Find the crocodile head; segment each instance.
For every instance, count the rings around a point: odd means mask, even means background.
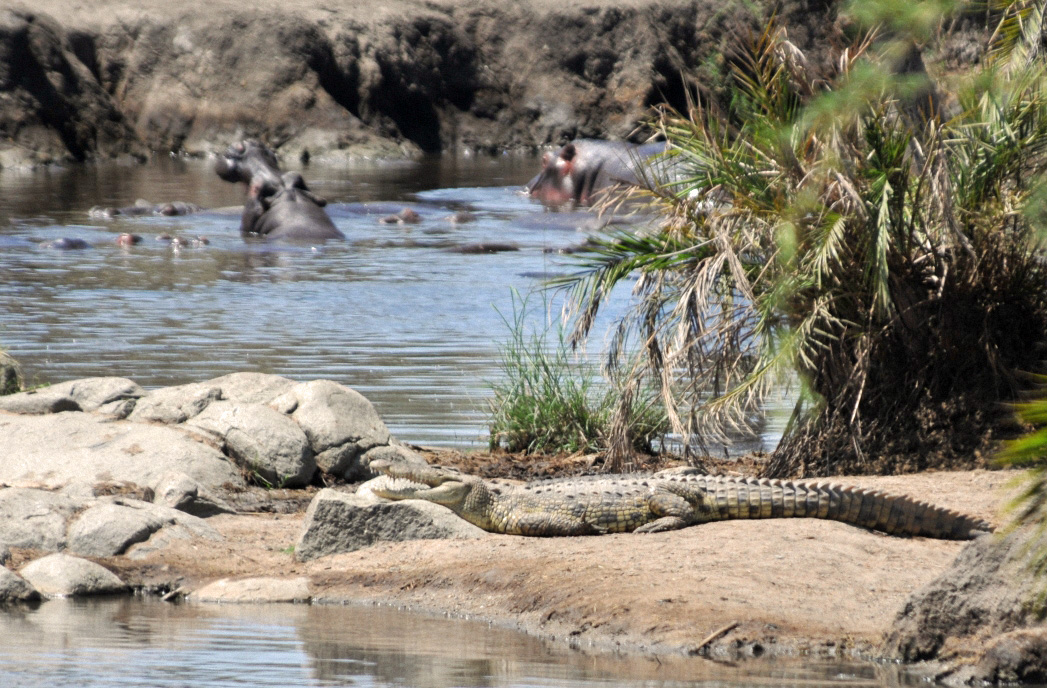
[[[482,528],[486,527],[488,520],[487,506],[491,495],[481,479],[463,474],[454,469],[436,466],[421,467],[394,461],[376,460],[371,462],[370,467],[383,474],[370,483],[373,494],[391,500],[421,499],[445,506],[463,518]]]

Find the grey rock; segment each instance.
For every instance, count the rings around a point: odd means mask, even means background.
[[[302,532],[295,548],[295,557],[300,561],[307,561],[324,556],[358,550],[382,541],[401,541],[419,539],[464,539],[488,537],[488,533],[458,517],[447,508],[422,500],[382,501],[366,494],[351,494],[325,488],[319,492],[310,504],[304,520]]]
[[[419,454],[408,447],[394,441],[390,445],[379,446],[369,450],[360,457],[359,464],[359,472],[356,477],[362,477],[371,478],[376,476],[369,468],[370,463],[375,460],[386,460],[405,463],[421,467],[428,465],[425,459]]]
[[[34,602],[40,600],[41,595],[29,582],[14,572],[0,565],[0,607],[6,604],[17,603]]]
[[[45,416],[0,415],[0,434],[4,439],[4,451],[0,460],[0,482],[10,484],[38,483],[45,486],[59,487],[76,482],[118,481],[145,486],[155,485],[163,475],[173,471],[185,473],[202,485],[216,490],[224,484],[241,489],[245,484],[239,470],[220,451],[177,427],[170,427],[109,419],[95,414],[77,413],[62,413]]]
[[[41,388],[0,397],[0,410],[18,414],[35,415],[60,413],[66,411],[81,411],[80,406],[73,398],[65,394],[59,393],[50,388]]]
[[[124,554],[134,545],[158,539],[150,548],[139,548],[139,556],[145,551],[153,551],[164,548],[171,538],[159,540],[160,534],[172,530],[177,531],[174,537],[182,539],[203,538],[213,541],[219,541],[223,538],[216,530],[198,517],[167,507],[124,497],[103,498],[77,516],[68,528],[67,549],[83,556],[106,557]]]
[[[131,414],[136,405],[136,399],[124,399],[120,400],[116,400],[100,405],[94,412],[112,417],[116,419],[125,419]]]
[[[83,411],[96,411],[115,402],[124,402],[137,399],[144,396],[145,392],[141,387],[129,379],[116,377],[97,377],[73,380],[51,386],[49,389],[55,393],[67,396],[73,399]]]
[[[263,404],[219,401],[212,403],[197,416],[187,421],[187,425],[213,433],[222,439],[229,454],[234,460],[272,486],[281,487],[301,487],[308,484],[316,470],[316,464],[306,435],[298,425],[286,416]]]
[[[214,603],[302,603],[311,601],[308,578],[302,577],[287,579],[261,577],[237,580],[223,579],[213,582],[192,593],[189,598],[195,601]]]
[[[6,545],[0,544],[0,566],[4,566],[10,561],[11,555],[10,549]]]
[[[296,385],[295,381],[276,375],[248,372],[227,374],[199,384],[217,387],[222,390],[222,399],[247,403],[267,403]]]
[[[4,351],[0,351],[0,396],[7,395],[19,392],[24,389],[24,378],[20,364],[11,356]]]
[[[129,417],[130,420],[145,422],[149,421],[171,424],[182,423],[198,414],[211,403],[222,398],[222,387],[209,383],[192,383],[190,384],[163,388],[151,391],[138,401]]]
[[[82,513],[68,527],[67,550],[84,556],[107,557],[122,554],[133,544],[147,540],[155,532],[170,521],[155,514],[113,503],[104,503],[90,507]]]
[[[127,586],[119,577],[103,567],[88,560],[60,553],[54,553],[33,561],[20,570],[21,576],[42,594],[48,596],[81,596],[123,593],[127,591]]]
[[[64,494],[36,489],[10,487],[0,489],[0,544],[10,547],[29,548],[53,552],[64,548],[66,540],[66,523],[83,503]]]
[[[376,446],[389,444],[390,438],[389,430],[369,401],[356,391],[329,380],[317,380],[300,384],[270,402],[270,406],[291,416],[304,431],[316,456],[317,466],[326,473],[341,478],[350,478],[359,471],[358,457]]]
[[[234,513],[235,509],[216,496],[184,473],[172,472],[163,476],[154,488],[154,503],[188,513],[203,518],[221,513]]]

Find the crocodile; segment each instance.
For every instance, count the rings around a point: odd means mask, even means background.
[[[945,539],[972,539],[993,529],[986,521],[900,495],[818,481],[798,481],[710,475],[682,472],[641,475],[598,476],[539,481],[520,485],[484,480],[447,467],[411,465],[398,461],[375,460],[369,466],[381,474],[368,484],[373,494],[390,500],[421,499],[446,506],[460,517],[488,532],[529,536],[570,536],[628,532],[652,534],[720,520],[800,517],[830,519],[894,535],[921,536]]]

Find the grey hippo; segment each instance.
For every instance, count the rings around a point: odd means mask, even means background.
[[[299,172],[281,172],[274,151],[256,140],[246,140],[232,145],[215,162],[215,171],[224,181],[245,183],[249,189],[241,220],[241,234],[246,237],[260,237],[271,240],[312,241],[344,238],[343,234],[336,228],[324,209],[327,202],[310,191]]]
[[[665,151],[667,145],[663,142],[641,144],[585,139],[579,139],[565,145],[555,153],[547,153],[543,156],[542,169],[525,187],[525,191],[533,198],[549,204],[561,204],[573,201],[582,204],[592,203],[601,191],[624,184],[634,184],[638,183],[637,170],[638,165]]]

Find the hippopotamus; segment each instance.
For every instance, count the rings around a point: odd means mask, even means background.
[[[566,144],[556,154],[546,153],[543,157],[542,170],[526,185],[525,190],[530,196],[545,203],[562,204],[571,201],[582,204],[590,204],[601,191],[621,185],[637,184],[638,180],[636,169],[637,165],[666,150],[665,142],[641,144],[584,139],[579,139]]]
[[[273,150],[254,140],[246,140],[232,145],[215,163],[215,171],[224,181],[245,183],[248,187],[248,194],[241,220],[241,234],[246,237],[255,236],[273,240],[309,241],[344,238],[343,234],[336,228],[324,209],[327,201],[310,191],[301,175],[296,172],[281,172]]]
[[[110,219],[120,216],[143,216],[147,215],[180,216],[202,211],[202,206],[183,201],[175,201],[159,204],[153,204],[140,198],[134,205],[120,208],[96,206],[91,208],[88,213],[90,217],[98,219]]]

